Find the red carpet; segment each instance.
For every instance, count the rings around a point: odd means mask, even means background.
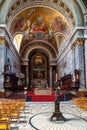
[[[36,95],[32,93],[30,93],[26,95],[26,99],[27,101],[40,102],[45,102],[50,101],[51,102],[55,100],[55,95],[54,94],[48,95]]]

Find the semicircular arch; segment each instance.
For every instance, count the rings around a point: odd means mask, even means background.
[[[56,58],[56,55],[52,48],[51,49],[49,45],[48,47],[46,46],[41,46],[37,45],[29,46],[30,45],[26,46],[26,47],[21,54],[21,58],[23,58],[27,59],[31,51],[36,50],[34,49],[39,49],[44,51],[47,56],[48,54],[49,59]]]
[[[21,57],[27,59],[29,54],[30,54],[30,52],[36,49],[39,49],[44,51],[49,57],[49,59],[56,58],[57,54],[58,53],[55,53],[54,49],[49,45],[45,44],[41,42],[35,42],[31,43],[30,45],[30,43],[25,46],[22,51],[20,55]]]

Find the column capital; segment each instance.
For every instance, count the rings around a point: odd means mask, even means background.
[[[0,44],[4,44],[9,48],[10,47],[6,39],[4,38],[6,37],[0,37]]]
[[[76,47],[76,46],[85,44],[84,43],[84,39],[79,38],[77,39],[76,40],[71,46],[71,49],[75,49]]]
[[[0,44],[6,44],[7,41],[6,40],[4,37],[0,37]]]
[[[53,67],[53,65],[49,64],[49,67]]]

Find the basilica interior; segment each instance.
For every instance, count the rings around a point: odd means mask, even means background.
[[[13,129],[22,130],[61,130],[87,130],[87,0],[13,0],[0,0],[0,130],[15,130]],[[64,116],[66,118],[60,118]],[[78,126],[76,125],[78,122]]]

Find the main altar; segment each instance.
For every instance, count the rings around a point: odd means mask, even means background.
[[[37,95],[51,95],[52,93],[52,88],[35,88],[34,90],[34,94]]]
[[[41,88],[39,89],[43,88],[47,88],[48,86],[47,81],[44,79],[33,79],[31,82],[31,88]]]
[[[52,91],[52,88],[49,88],[46,80],[44,79],[36,79],[32,80],[32,87],[34,91],[34,94],[37,95],[51,95]]]

